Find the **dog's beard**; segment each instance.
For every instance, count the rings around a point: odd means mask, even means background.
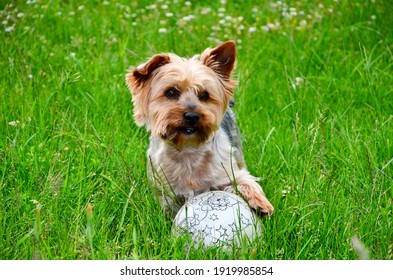
[[[162,139],[173,144],[178,147],[189,146],[197,146],[207,141],[213,134],[213,133],[219,128],[212,124],[201,124],[203,123],[192,126],[182,125],[167,125],[165,132],[160,135]]]

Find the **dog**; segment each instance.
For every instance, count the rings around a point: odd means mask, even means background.
[[[135,67],[131,67],[126,75],[126,83],[132,94],[135,121],[138,126],[145,126],[150,133],[150,145],[148,151],[148,174],[149,180],[159,196],[162,207],[175,215],[184,203],[197,195],[208,191],[221,190],[241,195],[256,212],[262,215],[272,215],[274,209],[258,183],[258,179],[250,174],[245,163],[239,131],[232,108],[234,104],[233,93],[236,83],[231,76],[236,61],[236,47],[234,41],[226,41],[212,49],[208,48],[200,55],[196,55],[190,58],[183,58],[171,53],[156,54],[145,63]]]

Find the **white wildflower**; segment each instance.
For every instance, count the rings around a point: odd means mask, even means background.
[[[78,7],[78,10],[81,11],[85,9],[86,8],[82,5]]]
[[[19,18],[21,18],[25,16],[25,14],[23,13],[18,13],[17,16]]]
[[[255,27],[250,27],[248,30],[249,33],[253,33],[256,32],[257,28]]]
[[[183,20],[187,22],[191,21],[191,20],[195,19],[195,16],[193,15],[190,15],[183,17],[182,21]]]
[[[301,20],[299,23],[299,25],[304,27],[305,26],[307,25],[307,21],[305,20]]]
[[[165,28],[161,28],[157,31],[160,33],[167,33],[167,29]]]
[[[205,15],[211,12],[211,8],[204,8],[203,10],[202,8],[201,15]]]
[[[303,85],[304,81],[305,80],[301,77],[296,77],[295,80],[295,84],[297,87],[301,87]]]
[[[273,8],[276,8],[278,5],[276,3],[272,2],[270,2],[270,6]]]
[[[275,24],[271,23],[268,23],[267,26],[269,29],[275,29],[276,25],[275,27]]]
[[[187,1],[183,4],[185,4],[185,6],[190,6],[193,4],[189,1]]]
[[[5,32],[13,32],[15,29],[14,25],[10,26],[5,28]]]
[[[167,17],[172,17],[175,15],[173,13],[169,12],[164,15]]]
[[[8,124],[11,126],[15,127],[21,122],[18,120],[14,120],[16,121],[10,121]]]
[[[268,23],[268,24],[261,27],[262,30],[266,32],[270,32],[272,30],[276,29],[279,25],[279,23],[276,24],[276,25],[272,23]]]

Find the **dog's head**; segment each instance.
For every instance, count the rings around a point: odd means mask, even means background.
[[[195,56],[190,59],[185,59],[173,54],[156,54],[145,63],[131,70],[126,76],[127,85],[132,93],[134,108],[134,115],[136,123],[140,126],[144,125],[153,135],[180,147],[187,145],[195,146],[205,142],[219,127],[233,93],[235,81],[231,79],[231,73],[235,65],[236,46],[233,41],[227,41],[212,49],[206,49],[201,55]]]

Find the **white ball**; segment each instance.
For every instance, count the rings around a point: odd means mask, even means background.
[[[175,231],[180,233],[179,228],[191,234],[196,246],[202,242],[206,246],[216,246],[238,244],[245,238],[251,240],[260,232],[260,225],[256,216],[251,210],[246,202],[240,197],[232,193],[221,191],[213,191],[201,194],[188,201],[178,212],[174,220]]]

